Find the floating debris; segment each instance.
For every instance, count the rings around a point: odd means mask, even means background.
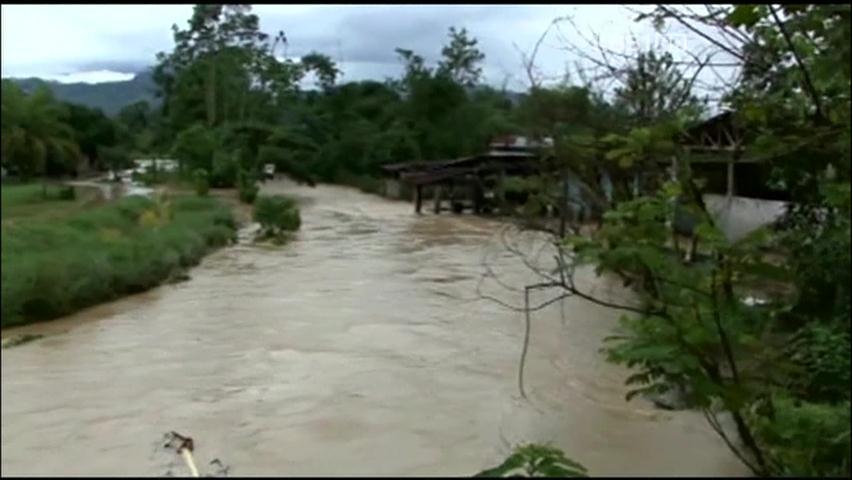
[[[200,477],[200,475],[193,458],[194,442],[192,438],[178,433],[174,431],[164,434],[164,438],[165,444],[161,446],[167,450],[174,450],[177,454],[181,456],[190,472],[192,477]],[[208,477],[226,477],[230,470],[230,466],[226,466],[221,460],[215,458],[208,464],[216,467],[215,472],[203,476]],[[165,476],[174,476],[170,467]]]

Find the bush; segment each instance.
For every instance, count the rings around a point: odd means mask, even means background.
[[[209,189],[208,174],[206,170],[202,169],[198,169],[193,172],[194,187],[197,195],[202,196],[207,196]]]
[[[132,166],[131,156],[126,149],[119,147],[98,146],[97,151],[98,157],[101,164],[108,166],[111,171],[115,172]]]
[[[180,162],[185,171],[194,171],[199,168],[212,171],[212,161],[217,144],[217,136],[215,131],[201,125],[195,125],[180,132],[177,136],[173,149],[173,154]]]
[[[529,444],[515,447],[511,455],[503,462],[499,466],[479,472],[475,477],[489,477],[493,478],[510,477],[588,477],[587,469],[580,464],[566,457],[562,451],[549,445]]]
[[[58,195],[59,200],[76,200],[76,189],[72,186],[64,186],[59,190]]]
[[[290,232],[298,230],[301,224],[300,215],[296,202],[289,198],[279,195],[272,196],[260,196],[255,203],[253,219],[261,225],[263,236],[280,237],[286,232]]]
[[[210,178],[210,185],[216,188],[230,188],[234,187],[237,180],[239,169],[239,163],[234,153],[229,153],[218,151],[213,155],[213,169]]]
[[[259,187],[256,185],[254,177],[244,171],[239,172],[238,187],[238,193],[240,201],[249,204],[253,204],[259,192]]]

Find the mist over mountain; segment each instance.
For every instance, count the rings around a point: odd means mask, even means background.
[[[41,85],[45,85],[53,92],[57,99],[68,102],[101,109],[105,114],[112,116],[118,113],[123,107],[142,100],[147,101],[153,105],[160,102],[155,95],[155,86],[150,68],[137,73],[131,80],[94,83],[79,82],[75,83],[65,83],[33,77],[29,78],[10,78],[26,92],[31,92]]]

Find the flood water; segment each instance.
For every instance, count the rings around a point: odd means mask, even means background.
[[[515,376],[524,332],[524,315],[478,297],[477,286],[488,265],[508,287],[541,281],[501,245],[499,222],[467,215],[415,215],[410,203],[387,200],[338,186],[300,187],[284,182],[270,182],[263,190],[287,192],[302,200],[302,229],[293,242],[281,248],[252,245],[243,231],[241,244],[214,252],[190,272],[191,280],[98,306],[57,321],[2,332],[4,337],[24,333],[45,334],[41,340],[2,350],[2,474],[7,475],[157,475],[188,473],[178,458],[156,449],[164,433],[172,430],[194,437],[197,462],[204,473],[213,457],[221,459],[234,475],[471,475],[500,461],[517,442],[552,442],[596,475],[738,475],[746,472],[697,413],[660,411],[644,400],[624,401],[626,370],[607,363],[598,349],[620,314],[577,299],[566,299],[534,314],[525,383],[528,399],[520,397]],[[482,282],[481,291],[514,305],[523,305],[522,293],[505,289],[491,277]],[[616,284],[581,273],[583,285],[601,295],[620,295]],[[552,292],[535,295],[535,303],[545,300]]]

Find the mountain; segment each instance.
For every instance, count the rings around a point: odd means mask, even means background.
[[[53,92],[57,99],[94,108],[100,108],[107,116],[112,116],[118,113],[123,107],[144,99],[153,105],[158,104],[159,100],[155,96],[155,86],[151,70],[146,70],[136,74],[131,80],[96,83],[61,83],[54,81],[48,81],[38,78],[9,79],[18,84],[26,93],[34,90],[40,85],[45,85]]]
[[[31,92],[40,85],[47,85],[59,100],[95,108],[99,108],[110,117],[116,114],[124,107],[141,100],[147,100],[152,106],[160,104],[160,100],[155,97],[155,86],[151,68],[136,74],[131,80],[96,83],[63,83],[35,78],[15,78],[9,79],[16,83],[26,92]],[[526,94],[512,91],[507,91],[503,94],[516,106]],[[471,91],[483,87],[474,87]]]

